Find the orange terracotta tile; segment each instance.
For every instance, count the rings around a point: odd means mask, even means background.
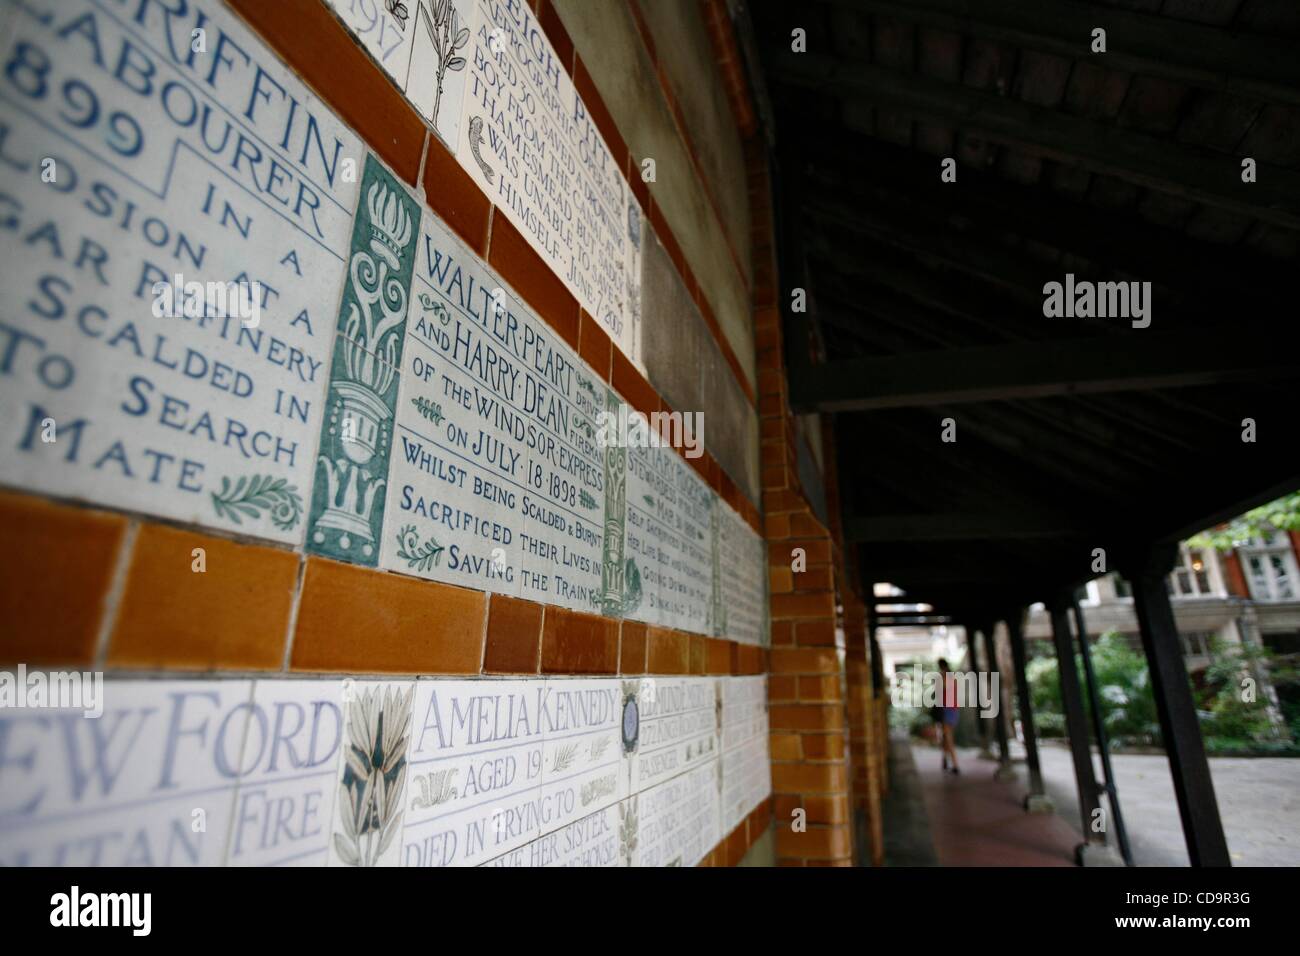
[[[648,632],[648,650],[647,673],[657,675],[689,674],[690,670],[690,645],[689,636],[684,632],[655,627],[649,627]]]
[[[632,675],[646,674],[648,631],[646,624],[625,620],[621,624],[620,653],[620,673]]]
[[[800,857],[812,860],[828,861],[849,858],[852,852],[851,829],[846,825],[814,825],[801,832],[783,826],[777,830],[777,854],[783,857]]]
[[[650,383],[620,350],[614,349],[612,353],[612,366],[611,383],[614,389],[634,408],[648,416],[660,410],[661,404],[659,395]]]
[[[539,672],[539,661],[543,613],[543,605],[498,594],[492,594],[489,603],[486,645],[483,669],[485,673],[535,674]]]
[[[103,512],[57,505],[29,495],[0,492],[0,665],[23,663],[35,666],[91,663],[119,550],[127,524],[123,517]]]
[[[576,350],[578,346],[579,312],[578,302],[564,284],[503,213],[494,216],[488,259],[489,263],[557,334]]]
[[[310,557],[307,564],[292,652],[291,669],[298,671],[421,674],[477,674],[481,671],[487,598],[486,593]]]
[[[583,360],[587,362],[602,380],[608,382],[611,376],[612,356],[613,345],[612,341],[601,325],[584,310],[580,310],[579,337],[578,351]]]
[[[707,659],[706,672],[710,674],[731,674],[730,642],[726,640],[705,638]]]
[[[481,257],[486,257],[492,205],[472,178],[437,137],[430,137],[424,170],[423,188],[427,205],[473,250]]]
[[[618,669],[619,643],[618,621],[611,618],[548,606],[544,617],[542,642],[541,671],[550,674],[616,674]]]
[[[705,675],[708,671],[708,662],[706,638],[700,635],[690,635],[690,673],[694,675]]]
[[[292,603],[297,583],[300,556],[285,550],[240,543],[160,525],[145,524],[139,532],[108,649],[107,662],[111,667],[141,669],[148,668],[258,670],[279,670],[282,666]]]

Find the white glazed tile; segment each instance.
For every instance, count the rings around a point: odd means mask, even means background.
[[[719,544],[717,569],[720,579],[722,609],[721,620],[716,622],[715,633],[744,644],[766,645],[767,569],[766,545],[742,517],[720,499],[717,503]]]
[[[633,866],[695,866],[720,840],[716,761],[712,761],[667,780],[636,796],[637,834]]]
[[[664,449],[639,446],[633,442],[626,450],[627,472],[625,558],[636,571],[636,583],[628,582],[627,586],[634,594],[639,587],[639,598],[628,608],[627,617],[654,625],[666,625],[668,619],[663,608],[662,584],[671,552],[671,535],[660,517],[665,497],[673,495],[670,480],[663,474]]]
[[[455,155],[460,163],[566,285],[586,311],[610,331],[619,348],[635,358],[638,326],[630,297],[639,293],[638,248],[629,238],[634,228],[639,236],[639,210],[634,218],[628,200],[631,189],[580,98],[570,77],[527,4],[500,0],[481,0],[468,48],[467,86]],[[510,103],[534,103],[536,108],[524,124]]]
[[[343,680],[257,680],[241,763],[241,774],[234,804],[226,859],[227,865],[323,865],[328,857],[330,828],[338,787],[339,765],[343,741]]]
[[[547,811],[543,829],[556,829],[619,801],[628,795],[630,783],[621,730],[624,705],[624,683],[617,679],[548,680],[547,707],[552,716],[548,722],[543,765],[543,796]]]
[[[713,508],[717,497],[676,450],[664,446],[659,452],[666,456],[674,473],[675,498],[670,516],[665,516],[672,531],[673,550],[665,574],[666,587],[663,599],[669,626],[697,633],[711,633],[713,606]]]
[[[640,719],[639,739],[632,761],[631,791],[637,793],[671,777],[716,760],[719,754],[717,701],[713,679],[696,677],[657,677],[642,679],[638,696]]]
[[[613,804],[572,822],[559,829],[545,834],[482,865],[496,867],[614,867],[628,865],[621,839],[619,804]]]
[[[394,570],[590,612],[599,610],[604,507],[603,462],[592,422],[599,380],[483,263],[432,217],[426,217],[415,276],[397,415],[382,565]]]
[[[408,814],[402,840],[402,866],[458,866],[477,865],[525,843],[541,834],[544,735],[548,724],[544,692],[547,680],[418,680],[407,789]]]
[[[445,142],[456,144],[467,74],[466,61],[475,12],[472,0],[455,0],[446,7],[432,0],[401,0],[400,4],[382,0],[328,0],[338,15],[426,121],[430,123]],[[444,13],[442,20],[435,20],[434,13],[440,10]],[[455,41],[462,38],[462,44],[458,48]],[[455,10],[455,23],[450,15]]]
[[[212,43],[219,34],[241,52],[214,84],[175,63],[165,50],[186,48],[195,16],[148,18],[146,25],[91,0],[48,3],[48,24],[37,19],[36,8],[12,7],[7,48],[26,42],[88,85],[102,121],[84,130],[57,119],[55,107],[15,93],[0,104],[0,120],[8,129],[0,190],[20,199],[9,212],[17,222],[0,236],[0,257],[11,280],[0,285],[0,350],[25,337],[0,385],[1,483],[293,544],[303,542],[337,304],[357,196],[356,176],[345,182],[344,164],[362,162],[364,146],[224,5],[212,5],[201,14]],[[263,291],[258,327],[243,328],[240,318],[155,318],[153,285],[179,275],[187,282],[258,281]],[[94,63],[91,44],[60,41],[56,33],[83,19],[95,29],[99,49],[130,48],[155,71],[152,96],[138,96]],[[55,158],[56,181],[41,182],[41,158]],[[41,422],[48,417],[57,423],[57,441],[41,441]],[[274,490],[248,498],[247,482],[257,476]],[[167,109],[157,91],[166,82]]]
[[[62,865],[218,865],[222,864],[252,688],[250,681],[108,681],[104,682],[105,710],[99,718],[40,710],[0,710],[0,739],[5,756],[0,766],[0,856],[5,864]]]

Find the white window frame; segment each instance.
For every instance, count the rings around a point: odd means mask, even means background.
[[[1225,596],[1226,594],[1216,554],[1212,548],[1190,548],[1185,544],[1180,544],[1178,562],[1169,574],[1170,591],[1172,598],[1191,598]],[[1202,588],[1198,573],[1193,564],[1194,553],[1200,557],[1203,564],[1202,570],[1206,579],[1206,589]],[[1189,590],[1184,590],[1179,583],[1180,573],[1186,576],[1189,586]]]
[[[1293,601],[1298,599],[1300,584],[1300,574],[1289,536],[1282,532],[1277,532],[1261,538],[1253,538],[1238,548],[1243,570],[1253,600],[1264,602]],[[1272,558],[1277,558],[1282,567],[1280,571],[1273,564]],[[1252,561],[1257,561],[1261,570],[1258,574],[1252,566]],[[1283,582],[1287,588],[1284,593]]]

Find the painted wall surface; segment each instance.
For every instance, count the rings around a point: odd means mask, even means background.
[[[695,865],[734,825],[770,795],[770,774],[751,754],[767,737],[765,676],[758,677],[510,680],[206,680],[108,681],[103,716],[93,721],[75,712],[0,710],[0,865],[214,865],[558,866]]]

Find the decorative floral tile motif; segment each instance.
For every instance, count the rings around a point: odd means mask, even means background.
[[[0,236],[6,280],[0,287],[0,351],[9,356],[1,382],[0,483],[300,546],[304,536],[333,330],[329,319],[343,282],[362,144],[224,4],[136,20],[92,0],[62,0],[58,3],[6,5],[0,55],[16,67],[56,64],[58,82],[10,82],[0,110],[6,157],[0,176],[12,221]],[[213,80],[184,58],[198,27],[240,51]],[[101,51],[129,49],[135,76],[154,76],[151,95],[140,96],[101,63]],[[76,89],[76,108],[56,92]]]
[[[328,858],[331,865],[368,866],[391,866],[399,864],[408,775],[407,752],[411,734],[414,682],[346,681],[340,691],[345,715],[337,794]]]
[[[472,0],[328,0],[337,14],[418,111],[446,143],[456,144],[467,74],[466,57],[474,8]]]

